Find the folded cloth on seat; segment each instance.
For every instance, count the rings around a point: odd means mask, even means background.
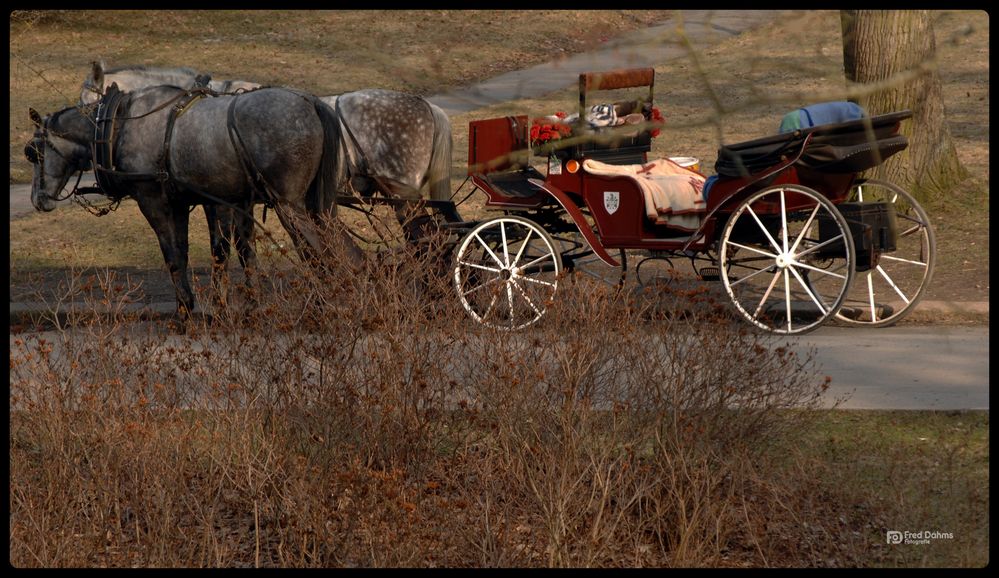
[[[643,194],[647,216],[656,223],[691,232],[700,226],[700,216],[706,211],[706,204],[701,192],[706,178],[702,175],[683,167],[668,159],[660,159],[644,164],[622,165],[614,165],[587,158],[583,163],[583,168],[591,174],[607,176],[623,176],[632,178]]]

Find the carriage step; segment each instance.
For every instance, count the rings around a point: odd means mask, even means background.
[[[720,278],[720,270],[715,267],[706,267],[699,270],[698,273],[699,276],[702,281],[718,281]]]

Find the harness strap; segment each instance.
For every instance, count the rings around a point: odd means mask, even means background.
[[[235,109],[239,94],[233,96],[227,112],[227,131],[243,172],[251,186],[253,193],[260,192],[264,193],[264,202],[267,207],[273,207],[278,195],[255,165],[252,158],[247,151],[236,124]],[[251,194],[251,207],[254,200]]]
[[[92,163],[98,187],[108,196],[114,198],[122,198],[128,194],[121,190],[120,183],[132,181],[151,180],[159,181],[164,187],[173,185],[170,174],[170,146],[176,118],[188,110],[198,100],[212,93],[206,89],[197,89],[181,93],[146,113],[132,117],[122,117],[119,113],[125,100],[126,94],[113,85],[99,102],[95,118],[95,137],[91,145]],[[159,170],[152,173],[140,173],[121,171],[116,168],[115,163],[116,144],[120,136],[119,121],[138,119],[163,109],[174,104],[167,118],[167,125],[164,136],[164,149],[159,161]]]
[[[186,98],[180,99],[170,111],[168,115],[166,128],[164,138],[163,152],[159,162],[161,170],[159,174],[163,180],[167,182],[173,188],[173,181],[170,177],[171,173],[170,153],[171,149],[172,134],[174,129],[177,118],[183,114],[198,100],[206,96],[206,92],[201,91],[186,93]]]

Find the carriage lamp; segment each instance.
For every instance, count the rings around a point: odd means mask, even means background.
[[[579,162],[573,159],[571,159],[566,162],[565,166],[569,173],[575,174],[578,171],[580,166]]]

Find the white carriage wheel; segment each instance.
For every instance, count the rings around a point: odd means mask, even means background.
[[[526,218],[514,216],[504,216],[482,222],[463,238],[456,253],[453,275],[456,290],[463,306],[472,318],[487,326],[503,330],[515,330],[527,327],[541,318],[554,297],[562,268],[560,255],[552,238],[540,226]]]
[[[899,186],[884,181],[872,179],[852,187],[848,201],[889,201],[895,210],[897,226],[896,250],[880,255],[876,268],[858,272],[842,309],[836,315],[837,319],[851,325],[878,327],[893,325],[913,310],[923,295],[932,278],[935,259],[935,236],[927,214],[914,198]]]
[[[849,290],[854,275],[855,249],[847,222],[833,203],[815,190],[799,185],[779,185],[753,194],[738,206],[726,223],[719,242],[719,258],[721,279],[730,298],[741,316],[760,329],[777,334],[802,334],[818,327],[839,310]]]

